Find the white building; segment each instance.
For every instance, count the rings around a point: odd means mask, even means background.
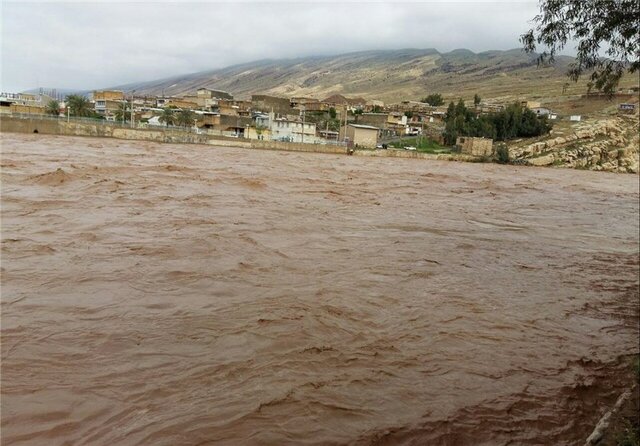
[[[284,118],[274,118],[274,113],[268,115],[260,115],[256,116],[256,126],[266,128],[270,130],[272,140],[285,141],[299,143],[316,143],[321,142],[316,135],[316,123],[304,123],[300,121],[289,120]]]

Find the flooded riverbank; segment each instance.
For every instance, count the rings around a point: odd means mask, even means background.
[[[2,444],[177,445],[214,444],[579,444],[628,383],[626,356],[638,352],[638,176],[480,164],[262,151],[89,138],[2,134]]]

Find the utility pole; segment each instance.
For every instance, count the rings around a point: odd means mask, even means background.
[[[344,113],[345,117],[344,122],[344,129],[343,142],[346,142],[347,136],[347,104],[345,104],[344,107]]]
[[[131,128],[134,128],[134,106],[133,104],[134,100],[134,96],[135,90],[132,90],[131,95]]]
[[[305,117],[305,108],[303,105],[301,110],[302,112],[302,130],[301,139],[301,143],[304,143]]]

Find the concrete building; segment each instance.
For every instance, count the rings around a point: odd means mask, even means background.
[[[253,110],[268,113],[273,112],[277,114],[286,115],[292,113],[292,107],[289,99],[265,95],[251,95],[251,101]]]
[[[551,110],[545,107],[535,107],[530,109],[538,116],[547,116],[551,114],[552,113]]]
[[[205,99],[218,99],[233,100],[233,96],[229,93],[224,91],[216,90],[205,88],[199,88],[196,93],[197,97]]]
[[[364,98],[349,98],[339,94],[335,94],[326,98],[321,102],[323,102],[331,106],[338,107],[343,107],[345,106],[351,110],[362,109],[366,106],[367,102]]]
[[[180,98],[167,98],[164,103],[164,106],[170,107],[174,107],[182,109],[189,109],[193,110],[198,108],[198,104],[194,102],[185,100]]]
[[[293,142],[300,143],[315,143],[320,142],[316,135],[316,124],[283,118],[275,118],[275,113],[267,114],[255,114],[255,123],[256,129],[269,130],[263,134],[269,135],[272,140]],[[265,135],[262,139],[266,139]]]
[[[377,146],[380,129],[376,127],[366,125],[354,124],[348,124],[346,127],[342,125],[340,133],[340,139],[343,140],[347,138],[350,145],[357,147],[374,148]]]
[[[219,102],[224,101],[233,101],[233,96],[229,93],[223,91],[204,88],[199,88],[195,94],[184,95],[180,98],[186,101],[195,103],[201,110],[211,110],[218,106]]]
[[[326,130],[319,130],[318,133],[321,138],[323,138],[328,141],[336,141],[336,143],[339,139],[339,132],[332,131]]]
[[[310,104],[313,104],[321,102],[320,101],[314,98],[306,97],[292,97],[290,100],[291,107],[296,108],[300,106],[306,106]]]
[[[304,123],[281,118],[272,120],[269,127],[272,139],[277,140],[299,143],[314,143],[317,141],[316,134],[316,123]]]
[[[331,109],[331,105],[318,101],[316,102],[311,102],[304,105],[306,111],[311,112],[325,112],[330,110]]]
[[[221,122],[219,113],[207,112],[196,112],[197,119],[196,124],[199,128],[214,129],[219,129]]]
[[[257,140],[265,140],[270,141],[272,138],[270,129],[266,128],[258,127],[249,127],[245,132],[245,138]]]
[[[408,119],[404,113],[400,112],[390,112],[387,116],[387,125],[393,127],[399,127],[397,126],[403,127],[407,125]]]
[[[12,103],[9,108],[11,113],[30,114],[41,115],[45,115],[45,107],[41,106],[29,105],[20,104],[16,103]]]
[[[528,108],[532,109],[535,108],[539,108],[541,107],[541,103],[538,101],[521,101],[521,106],[524,108]]]
[[[104,90],[100,91],[94,91],[91,98],[95,101],[101,100],[105,100],[120,101],[125,99],[124,92],[117,90]]]
[[[156,97],[155,100],[155,106],[160,108],[164,108],[166,104],[171,98],[167,98],[163,96],[161,97]]]
[[[10,93],[2,92],[0,95],[0,113],[3,114],[17,113],[36,114],[43,114],[46,106],[54,98],[45,94],[38,94],[38,95],[23,93]]]
[[[94,102],[94,111],[99,114],[107,117],[112,115],[120,108],[122,103],[126,100],[123,92],[118,90],[103,90],[101,91],[94,91],[92,94],[92,98]]]
[[[477,137],[458,137],[456,140],[456,145],[461,149],[461,153],[476,156],[489,156],[493,154],[493,141],[492,139]]]
[[[234,103],[236,101],[228,100],[219,100],[217,105],[219,113],[222,115],[238,116],[241,114],[239,113],[240,107]]]
[[[388,117],[388,113],[364,113],[360,115],[356,115],[356,124],[367,125],[379,128],[386,128],[387,121]]]

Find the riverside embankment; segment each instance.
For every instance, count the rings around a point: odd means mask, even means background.
[[[78,136],[110,137],[110,138],[168,143],[201,144],[213,145],[219,147],[236,147],[263,150],[271,150],[339,154],[348,154],[345,146],[327,144],[306,144],[275,141],[253,140],[198,133],[174,129],[130,128],[123,126],[101,122],[66,121],[62,119],[51,119],[2,116],[0,120],[0,132]],[[459,154],[442,154],[438,155],[395,150],[356,150],[353,154],[357,156],[366,156],[458,161],[474,161],[475,157]]]

